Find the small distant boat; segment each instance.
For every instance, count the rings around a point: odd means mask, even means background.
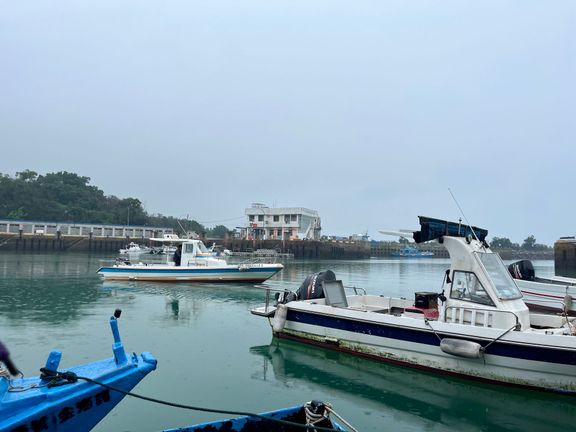
[[[412,258],[426,258],[433,257],[434,253],[430,251],[422,251],[413,247],[407,246],[403,248],[392,252],[391,251],[391,256],[395,257]]]
[[[572,278],[556,276],[544,278],[536,276],[532,262],[529,260],[520,260],[509,265],[508,269],[524,296],[524,300],[528,307],[534,310],[538,310],[555,313],[565,313],[571,316],[576,316],[576,279]]]
[[[400,249],[392,251],[389,255],[393,257],[412,258],[426,258],[433,257],[434,253],[430,251],[422,251],[414,247],[406,245]],[[414,232],[416,231],[410,230],[402,230],[398,231],[388,230],[380,230],[379,232],[382,234],[392,236],[397,236],[405,242],[413,240]]]
[[[150,251],[150,248],[149,248],[145,246],[141,246],[138,244],[134,242],[130,242],[124,249],[119,249],[119,253],[123,255],[126,254],[135,254],[146,253]]]
[[[62,354],[58,351],[51,352],[39,377],[23,378],[9,358],[7,350],[0,349],[3,354],[0,359],[7,367],[8,371],[0,369],[0,430],[14,432],[50,431],[71,432],[90,430],[116,406],[125,395],[84,379],[84,377],[124,391],[131,391],[147,374],[156,369],[157,360],[149,353],[127,355],[121,341],[117,323],[120,313],[118,309],[110,323],[114,339],[113,348],[114,357],[109,359],[72,367],[63,372],[57,371]]]
[[[178,282],[182,281],[193,282],[241,282],[260,283],[270,278],[283,269],[283,265],[278,263],[270,263],[263,259],[237,264],[229,264],[223,259],[214,256],[200,240],[186,239],[170,239],[171,243],[179,244],[182,250],[179,261],[162,264],[133,263],[128,260],[118,260],[113,266],[101,267],[97,272],[106,280],[159,281]]]
[[[300,432],[306,430],[313,431],[317,429],[311,427],[306,429],[302,426],[309,425],[319,427],[328,428],[337,431],[351,431],[355,430],[351,426],[347,425],[349,429],[345,429],[342,425],[330,417],[334,414],[329,405],[319,401],[311,401],[301,405],[255,415],[217,421],[165,430],[164,432],[208,432],[256,432],[269,431]]]

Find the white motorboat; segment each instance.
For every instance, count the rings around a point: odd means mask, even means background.
[[[443,277],[443,293],[417,292],[414,300],[364,294],[356,289],[354,294],[346,295],[341,281],[336,280],[332,272],[314,275],[305,281],[297,292],[284,292],[278,296],[275,307],[269,304],[271,288],[267,288],[266,305],[252,310],[253,314],[268,318],[275,336],[322,346],[383,361],[473,379],[561,392],[576,393],[576,343],[574,318],[563,316],[531,312],[522,299],[522,295],[498,255],[492,252],[485,241],[488,231],[440,220],[420,217],[421,230],[414,234],[415,242],[436,241],[446,246],[451,259],[451,266]]]
[[[118,260],[113,266],[101,267],[97,273],[107,280],[172,281],[170,282],[184,281],[207,282],[252,282],[256,283],[265,281],[283,269],[283,264],[266,262],[262,260],[231,265],[224,260],[213,256],[201,240],[181,239],[171,239],[172,243],[178,244],[181,249],[179,262],[168,262],[163,264],[133,263],[128,260]]]
[[[533,264],[530,260],[522,260],[508,265],[510,273],[523,294],[525,302],[531,309],[576,316],[576,279],[567,277],[555,276],[543,278],[536,275]]]
[[[142,246],[134,242],[130,242],[124,249],[119,249],[119,253],[123,255],[138,254],[147,252],[151,249],[145,246]]]

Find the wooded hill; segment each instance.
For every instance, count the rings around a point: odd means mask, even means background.
[[[159,214],[151,215],[145,211],[140,200],[136,198],[127,198],[121,199],[113,195],[106,195],[97,187],[89,184],[91,178],[63,171],[41,175],[33,171],[18,172],[14,177],[0,173],[0,219],[51,221],[124,225],[129,221],[130,225],[172,227],[177,233],[182,233],[181,224],[186,230],[205,234],[211,237],[223,237],[229,230],[223,225],[208,229],[196,221],[176,218]]]

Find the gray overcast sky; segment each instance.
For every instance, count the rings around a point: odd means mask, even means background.
[[[84,175],[107,194],[141,199],[149,212],[191,217],[212,227],[218,221],[240,217],[252,202],[317,209],[322,217],[324,234],[348,235],[365,231],[379,240],[378,229],[417,228],[417,215],[457,220],[460,214],[447,189],[453,192],[471,223],[489,229],[489,236],[507,237],[520,244],[531,233],[539,243],[551,244],[560,236],[576,234],[574,188],[576,96],[576,4],[574,0],[417,1],[310,1],[132,0],[54,1],[0,0],[0,172],[11,175],[26,168],[43,173],[64,170]],[[240,219],[222,222],[230,228],[242,223]]]

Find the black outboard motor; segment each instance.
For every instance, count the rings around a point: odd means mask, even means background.
[[[299,288],[296,293],[299,300],[306,300],[311,299],[324,298],[324,294],[322,286],[322,281],[333,281],[337,279],[334,272],[330,270],[313,274],[306,277],[306,278]]]
[[[530,260],[522,260],[517,262],[513,263],[508,266],[509,271],[513,278],[518,279],[530,281],[535,281],[535,273],[534,268]]]

